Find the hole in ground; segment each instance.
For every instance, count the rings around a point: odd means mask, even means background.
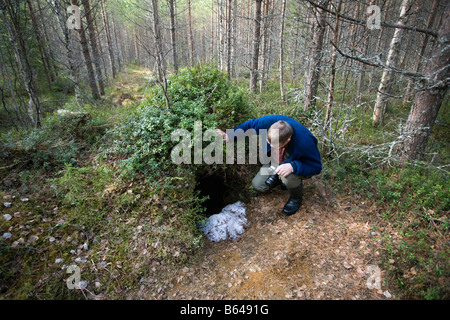
[[[214,214],[220,213],[225,206],[240,200],[246,202],[250,200],[250,195],[248,187],[249,181],[237,170],[227,170],[225,171],[218,171],[201,175],[197,179],[196,189],[199,193],[199,198],[208,197],[210,198],[203,202],[203,207],[205,208],[204,215],[208,217]]]

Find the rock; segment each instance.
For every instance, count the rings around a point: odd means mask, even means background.
[[[4,202],[4,206],[8,208],[11,207],[12,203],[10,202]]]
[[[87,281],[82,280],[84,281],[80,281],[78,285],[79,288],[82,289],[88,288],[87,287]]]
[[[354,267],[352,266],[347,262],[345,260],[343,263],[343,267],[348,270],[352,269]]]
[[[28,242],[32,243],[36,242],[39,238],[38,236],[34,235],[33,235],[29,237]]]
[[[9,214],[4,214],[3,217],[4,217],[6,221],[8,221],[12,219],[12,216]]]
[[[3,234],[3,238],[8,239],[12,236],[11,233],[7,232]]]

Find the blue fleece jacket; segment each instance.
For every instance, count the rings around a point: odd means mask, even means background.
[[[288,157],[283,163],[289,163],[292,165],[294,174],[302,176],[309,176],[318,175],[322,169],[321,157],[317,145],[317,139],[307,128],[292,118],[282,115],[267,115],[257,119],[251,119],[234,128],[234,131],[241,128],[244,132],[248,129],[254,129],[258,135],[260,129],[264,129],[268,130],[272,124],[282,119],[292,126],[294,132],[287,149]],[[267,151],[270,151],[270,145],[267,143]]]

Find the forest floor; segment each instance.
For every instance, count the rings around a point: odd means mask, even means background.
[[[139,253],[135,262],[127,257],[132,244],[124,244],[124,253],[117,257],[98,251],[98,247],[89,251],[77,250],[89,256],[113,262],[121,269],[121,261],[130,266],[144,261],[149,263],[123,276],[127,280],[122,283],[114,276],[106,281],[105,288],[110,281],[115,291],[83,296],[88,299],[161,299],[188,300],[193,299],[228,300],[232,299],[249,300],[265,299],[282,300],[329,300],[368,300],[401,299],[401,292],[387,271],[401,263],[400,258],[388,259],[386,244],[393,249],[404,238],[397,227],[382,217],[384,208],[372,203],[372,199],[347,194],[321,175],[304,181],[304,195],[302,208],[295,214],[287,218],[280,213],[290,194],[278,187],[266,194],[260,194],[245,200],[248,227],[238,239],[219,242],[210,242],[205,238],[203,247],[185,263],[167,263],[157,259],[147,259]],[[50,203],[39,202],[36,194],[36,208],[40,213],[40,217],[29,221],[20,211],[32,213],[32,200],[4,210],[13,218],[0,224],[1,232],[13,230],[24,237],[30,234],[39,234],[40,241],[47,241],[46,230],[52,231],[60,225],[54,211],[58,208],[51,199],[43,194]],[[35,253],[42,255],[41,259],[34,258],[30,264],[45,264],[42,283],[53,278],[55,288],[64,288],[65,284],[58,280],[68,278],[54,258],[75,259],[75,254],[62,255],[70,244],[68,240],[59,242],[56,230],[53,234],[54,248],[46,244]],[[139,70],[120,80],[109,95],[114,106],[124,106],[143,98],[141,87],[146,87],[150,73]],[[34,190],[30,185],[27,191],[23,190],[16,194],[14,190],[7,188],[0,194],[6,202],[18,195],[27,195]],[[22,181],[27,188],[26,181],[49,186],[43,182],[38,182],[31,172],[21,178],[11,171],[8,179]],[[104,243],[113,242],[115,232],[105,228],[104,239],[99,236],[98,246],[102,247]],[[142,234],[143,248],[137,248],[135,252],[151,251],[150,245]],[[25,293],[32,289],[21,289],[20,285],[28,283],[26,279],[17,284],[17,290]],[[66,240],[70,227],[60,231]],[[111,269],[106,276],[118,274],[111,264]],[[15,268],[19,264],[14,257],[10,264]],[[6,291],[10,283],[5,282],[3,286]],[[18,240],[18,248],[26,249]],[[12,237],[4,243],[14,243]],[[49,292],[56,297],[61,293]],[[21,274],[16,269],[11,274]],[[50,263],[44,263],[46,255]],[[407,272],[414,274],[414,268]],[[43,224],[36,223],[40,218]],[[12,276],[10,282],[17,280]],[[0,292],[3,284],[0,280]],[[48,214],[47,206],[52,213]]]
[[[383,279],[383,268],[381,263],[383,235],[389,234],[395,238],[395,232],[382,225],[375,208],[366,206],[362,203],[343,203],[338,199],[333,199],[329,186],[324,186],[320,180],[314,178],[304,182],[304,198],[303,205],[297,213],[289,217],[282,216],[281,210],[289,195],[278,187],[269,193],[259,195],[246,204],[246,214],[249,226],[239,239],[219,242],[208,242],[194,263],[158,275],[158,268],[153,268],[157,273],[141,280],[142,284],[138,297],[145,299],[241,299],[245,300],[266,299],[282,300],[291,299],[369,299],[373,300],[397,298]],[[378,269],[381,282],[375,283]]]

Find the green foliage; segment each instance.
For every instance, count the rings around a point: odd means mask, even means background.
[[[43,119],[41,127],[28,130],[23,129],[17,132],[11,130],[1,136],[0,142],[3,146],[3,151],[0,155],[0,160],[7,162],[13,160],[19,162],[28,162],[32,167],[46,170],[63,168],[65,164],[77,165],[83,152],[87,151],[92,145],[96,143],[106,130],[102,125],[106,119],[104,109],[102,114],[101,108],[91,108],[87,105],[84,111],[77,111],[65,110],[72,114],[69,116],[65,116],[59,113],[49,114]],[[68,104],[66,108],[71,108]]]
[[[179,73],[169,78],[167,94],[170,102],[170,108],[165,107],[164,91],[158,86],[154,89],[152,95],[148,98],[124,121],[111,132],[114,146],[108,151],[117,154],[124,154],[126,158],[122,162],[125,176],[131,176],[137,172],[142,173],[148,177],[150,181],[157,179],[164,171],[171,168],[170,152],[177,143],[171,140],[171,134],[177,129],[185,129],[193,134],[195,122],[200,121],[203,130],[219,128],[232,128],[239,122],[248,118],[249,107],[243,91],[239,89],[226,79],[226,75],[216,69],[198,66],[191,69],[180,69]]]
[[[99,208],[105,207],[105,199],[102,194],[107,185],[112,179],[112,171],[103,167],[96,169],[92,167],[77,167],[67,164],[64,170],[59,172],[60,177],[53,179],[52,181],[56,187],[57,195],[61,200],[61,203],[66,207],[71,208],[69,216],[74,224],[85,226],[89,229],[95,229],[102,222],[103,212]]]

